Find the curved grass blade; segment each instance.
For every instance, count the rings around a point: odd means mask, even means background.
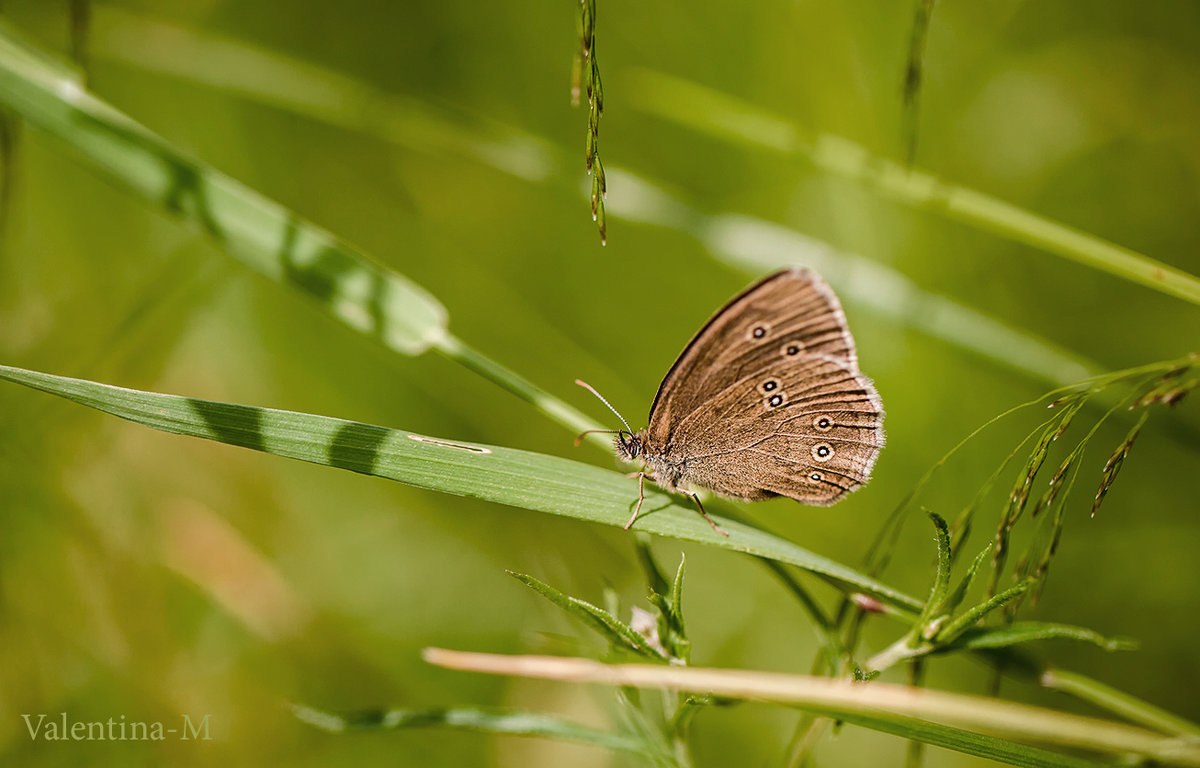
[[[620,751],[641,752],[648,746],[634,737],[587,727],[550,714],[486,708],[402,709],[389,709],[337,714],[294,704],[289,707],[297,719],[330,733],[344,733],[350,731],[398,730],[413,728],[442,728],[519,736],[548,738],[583,743]]]
[[[567,156],[550,143],[490,119],[477,118],[469,125],[419,101],[376,90],[342,74],[213,33],[164,23],[111,5],[98,9],[95,36],[96,53],[111,61],[218,90],[419,151],[460,156],[530,182],[570,184]],[[834,282],[847,301],[861,303],[902,324],[916,329],[1023,374],[1057,384],[1075,381],[1097,370],[1095,365],[1041,338],[920,288],[898,272],[856,254],[834,253],[828,246],[792,230],[749,217],[732,215],[707,216],[671,198],[663,190],[621,169],[609,169],[609,175],[620,176],[625,195],[608,206],[613,215],[679,230],[702,239],[717,257],[739,269],[757,274],[801,261]]]
[[[29,386],[161,431],[218,441],[277,455],[390,479],[420,487],[624,528],[636,497],[636,485],[623,474],[576,461],[513,449],[447,440],[335,418],[139,391],[0,365],[0,378]],[[643,514],[636,525],[641,531],[708,544],[789,563],[818,574],[849,591],[863,591],[891,605],[915,613],[922,607],[919,601],[855,570],[740,522],[717,517],[729,537],[717,533],[684,501],[647,487]]]
[[[381,266],[364,253],[212,167],[189,158],[171,144],[84,90],[72,70],[24,40],[12,29],[0,23],[0,102],[32,125],[66,143],[116,183],[195,226],[249,268],[311,296],[330,314],[360,333],[374,338],[391,350],[413,356],[434,349],[518,395],[576,434],[600,427],[593,420],[461,342],[449,332],[447,309],[423,288],[402,275]],[[608,447],[602,437],[595,435],[593,442]]]
[[[1032,580],[1022,580],[1005,590],[992,596],[984,602],[975,606],[944,625],[933,639],[940,644],[948,644],[953,642],[966,631],[984,619],[988,614],[1014,600],[1030,589],[1033,584]]]
[[[937,567],[933,587],[919,618],[912,638],[914,645],[920,638],[920,631],[943,609],[950,587],[951,550],[949,529],[944,519],[935,513],[926,511],[935,527],[937,550]]]
[[[11,29],[0,25],[0,100],[34,126],[67,142],[117,182],[146,199],[157,201],[171,212],[194,223],[250,267],[274,279],[291,282],[321,300],[327,310],[347,324],[408,355],[427,351],[445,331],[446,311],[428,292],[402,276],[386,270],[326,231],[301,220],[285,208],[211,168],[186,157],[173,146],[85,91],[71,70],[22,41]]]
[[[510,571],[506,572],[605,637],[615,646],[622,647],[648,658],[665,661],[666,657],[655,648],[641,635],[607,611],[585,601],[568,595],[529,575]]]
[[[961,604],[974,581],[980,567],[990,552],[992,546],[990,542],[974,559],[963,577],[952,593],[947,596],[942,609],[947,612],[952,612]]]
[[[937,653],[961,650],[995,649],[1037,640],[1054,639],[1067,639],[1088,643],[1110,651],[1137,649],[1137,642],[1129,638],[1109,638],[1087,628],[1063,624],[1029,621],[1024,621],[996,627],[976,627],[966,630],[954,641],[933,651]]]
[[[721,138],[755,145],[789,155],[805,157],[823,171],[860,182],[884,196],[914,208],[941,215],[1196,304],[1200,304],[1200,279],[1185,271],[1116,244],[968,188],[947,183],[934,176],[872,154],[868,149],[840,136],[828,134],[804,136],[800,128],[785,119],[698,84],[644,69],[626,85],[632,101],[644,111]]]
[[[717,696],[815,708],[841,716],[861,716],[865,721],[882,720],[895,729],[915,721],[958,730],[965,736],[978,734],[1013,742],[1029,742],[1124,756],[1128,754],[1150,757],[1168,765],[1200,766],[1200,742],[1162,735],[1132,725],[983,697],[876,682],[864,684],[818,677],[754,671],[639,664],[610,665],[587,659],[538,656],[510,656],[429,648],[423,654],[430,663],[447,668],[484,673],[592,683],[708,693]],[[909,738],[920,738],[915,730]],[[980,739],[979,748],[987,748]]]
[[[1066,670],[1044,665],[1037,681],[1044,687],[1069,694],[1140,724],[1174,735],[1190,737],[1194,740],[1200,739],[1200,724],[1195,723],[1091,678]]]

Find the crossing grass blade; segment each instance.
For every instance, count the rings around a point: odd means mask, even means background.
[[[431,664],[463,671],[609,685],[710,693],[722,697],[794,706],[838,718],[856,718],[864,726],[1019,765],[1081,766],[1089,762],[1044,749],[1025,752],[1024,741],[1069,750],[1080,749],[1099,754],[1144,756],[1169,765],[1200,766],[1200,745],[1193,740],[1166,736],[1132,725],[983,697],[877,682],[862,684],[817,677],[730,669],[690,668],[641,664],[605,664],[588,659],[538,656],[510,656],[427,648],[424,656]]]
[[[590,418],[466,345],[448,330],[448,311],[431,293],[398,272],[385,268],[365,253],[236,180],[196,160],[84,89],[75,71],[23,39],[16,31],[0,22],[0,105],[40,130],[60,140],[116,184],[195,227],[247,267],[313,299],[334,318],[396,352],[411,356],[434,350],[519,396],[574,433],[599,428]]]

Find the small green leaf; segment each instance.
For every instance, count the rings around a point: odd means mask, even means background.
[[[682,590],[685,568],[686,556],[681,554],[680,564],[672,584],[669,602],[671,611],[670,616],[672,627],[682,635],[684,631],[684,623],[682,609]]]
[[[942,612],[951,613],[961,604],[969,590],[979,569],[989,553],[992,545],[989,543],[974,559],[967,572],[952,593],[948,595],[942,607]]]
[[[995,595],[983,603],[979,604],[946,625],[934,636],[934,641],[939,645],[945,645],[951,643],[967,630],[978,623],[991,612],[1003,606],[1026,592],[1034,583],[1030,580],[1022,580],[1006,590]]]
[[[654,660],[666,660],[665,656],[651,645],[643,636],[605,610],[585,601],[572,597],[529,575],[508,571],[508,573],[604,636],[616,646],[622,647]]]
[[[1109,651],[1132,650],[1137,647],[1137,642],[1129,638],[1108,638],[1090,629],[1071,625],[1040,622],[1016,622],[1009,625],[997,627],[975,627],[965,630],[951,643],[938,648],[935,653],[959,650],[970,650],[1002,648],[1036,640],[1053,639],[1068,639],[1092,644]]]
[[[949,590],[951,556],[950,537],[948,527],[944,519],[935,513],[926,510],[935,528],[937,551],[937,568],[931,593],[914,628],[912,644],[919,642],[922,629],[931,621],[940,610]]]

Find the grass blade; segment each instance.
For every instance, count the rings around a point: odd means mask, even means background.
[[[286,457],[395,480],[410,485],[624,528],[636,497],[636,483],[620,473],[575,461],[515,449],[446,440],[329,417],[139,391],[0,365],[0,378],[43,391],[161,431],[223,442]],[[706,544],[789,563],[822,576],[846,590],[865,592],[893,606],[915,613],[922,607],[918,600],[839,563],[743,523],[714,516],[729,535],[717,534],[686,501],[648,487],[638,530]]]
[[[1091,678],[1074,672],[1047,666],[1039,677],[1040,684],[1048,688],[1069,694],[1140,724],[1169,734],[1200,739],[1200,724],[1195,723]]]
[[[408,355],[426,351],[445,332],[446,310],[429,293],[402,276],[379,267],[362,254],[324,230],[298,219],[288,210],[230,178],[183,155],[170,144],[86,92],[71,70],[22,41],[10,28],[0,25],[0,101],[36,127],[67,142],[122,186],[200,227],[251,268],[272,278],[293,283],[322,301],[328,311],[345,323]]]
[[[975,227],[1196,304],[1200,304],[1200,279],[1185,271],[974,190],[944,182],[931,174],[909,169],[900,164],[875,155],[862,146],[840,136],[828,134],[805,136],[792,122],[692,82],[651,71],[641,71],[628,88],[632,100],[644,111],[720,138],[739,141],[789,155],[802,156],[827,173],[858,181],[882,195],[914,208],[964,222]]]
[[[537,656],[509,656],[428,648],[424,655],[430,663],[447,668],[474,672],[611,685],[702,692],[724,697],[778,703],[885,721],[897,728],[912,720],[1010,741],[1030,741],[1058,747],[1119,755],[1133,754],[1153,758],[1169,765],[1200,766],[1200,742],[1166,736],[1131,725],[988,698],[877,682],[863,684],[817,677],[753,671],[637,664],[609,665],[587,659]]]
[[[954,591],[947,597],[944,608],[945,612],[952,612],[962,603],[974,580],[979,569],[991,551],[990,542],[976,557]]]
[[[620,751],[642,752],[647,746],[633,737],[587,727],[546,713],[478,708],[416,709],[390,709],[338,714],[294,704],[289,708],[299,720],[331,733],[343,733],[353,730],[396,730],[412,728],[441,728],[520,736],[548,738],[583,743]]]
[[[479,118],[468,125],[423,102],[380,91],[342,74],[206,31],[172,25],[112,6],[98,8],[94,42],[97,55],[118,63],[203,86],[419,151],[459,156],[533,183],[571,184],[567,155],[543,140],[489,118]],[[1058,384],[1075,381],[1097,370],[1095,365],[1034,335],[1011,327],[973,309],[921,289],[900,273],[856,254],[833,252],[828,246],[791,230],[750,217],[730,215],[709,216],[673,199],[658,187],[620,169],[609,169],[609,175],[619,175],[626,194],[608,206],[615,216],[676,229],[702,239],[719,259],[753,275],[801,261],[834,282],[846,300],[866,305],[891,319],[1028,376]],[[763,244],[769,245],[770,254],[759,254]]]
[[[969,610],[943,627],[934,639],[938,644],[947,644],[951,643],[968,629],[983,620],[988,614],[1024,594],[1034,583],[1030,580],[1023,580]]]
[[[1027,768],[1103,768],[1109,764],[1076,757],[969,731],[906,718],[882,718],[805,706],[806,710],[845,722],[908,739],[915,743],[924,743],[967,754]]]
[[[914,643],[919,640],[919,631],[942,610],[949,590],[951,561],[950,534],[945,520],[935,513],[926,511],[935,527],[937,548],[937,569],[931,594],[919,618],[916,626],[918,631],[913,638]]]
[[[0,104],[41,130],[66,143],[117,184],[195,226],[249,268],[310,296],[338,320],[401,354],[414,355],[434,349],[529,402],[575,434],[600,427],[593,420],[461,342],[447,330],[448,312],[435,297],[404,276],[381,266],[364,253],[235,180],[192,158],[83,89],[72,70],[23,40],[14,30],[0,23]],[[600,435],[592,435],[595,444],[609,446]]]
[[[938,653],[967,649],[973,650],[1001,648],[1035,640],[1054,639],[1066,639],[1089,643],[1109,651],[1132,650],[1137,647],[1136,641],[1128,638],[1108,638],[1092,630],[1077,626],[1053,623],[1027,621],[996,627],[977,627],[966,630],[953,642],[934,651]]]
[[[652,659],[665,660],[665,656],[647,642],[644,637],[608,612],[590,603],[568,595],[529,575],[510,571],[506,571],[511,575],[537,592],[547,599],[607,638],[615,646],[622,647]]]

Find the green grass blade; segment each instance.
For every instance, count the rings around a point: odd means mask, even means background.
[[[954,611],[964,600],[981,566],[991,551],[992,546],[990,542],[976,557],[972,562],[966,573],[955,589],[946,599],[944,609],[949,612]]]
[[[645,638],[610,613],[590,603],[568,595],[545,583],[529,575],[510,571],[506,571],[511,575],[559,607],[608,639],[613,645],[625,648],[652,659],[665,660],[666,657],[649,644]]]
[[[312,297],[326,311],[355,330],[402,354],[417,355],[432,348],[528,401],[575,434],[600,427],[593,420],[459,341],[447,330],[448,312],[431,294],[402,275],[381,266],[364,253],[215,169],[188,157],[166,141],[84,90],[72,70],[23,40],[14,30],[0,23],[0,106],[6,106],[33,126],[61,140],[118,185],[194,225],[249,268]],[[601,435],[590,439],[607,446]]]
[[[345,75],[207,31],[165,23],[115,6],[99,7],[94,32],[95,54],[111,61],[220,91],[419,151],[460,156],[532,183],[557,183],[567,187],[575,181],[573,158],[544,140],[486,117],[465,122],[421,101],[378,90]],[[689,208],[653,184],[617,167],[608,169],[627,192],[607,204],[614,216],[676,229],[701,239],[717,258],[754,275],[800,261],[831,279],[847,302],[863,304],[895,322],[916,329],[1025,375],[1058,384],[1076,381],[1098,370],[1094,364],[1037,336],[1009,326],[978,311],[922,289],[899,272],[856,254],[834,252],[826,245],[787,228],[749,217],[727,214],[711,216]]]
[[[1146,756],[1167,764],[1200,767],[1200,741],[1161,735],[1136,726],[984,697],[877,682],[865,684],[810,676],[740,670],[637,664],[608,665],[588,659],[538,656],[507,656],[430,648],[425,651],[426,660],[439,666],[473,672],[593,683],[707,693],[722,697],[775,703],[860,716],[866,722],[882,720],[895,730],[910,724],[912,720],[1013,742],[1031,742],[1068,749],[1082,749],[1097,753]],[[989,748],[986,740],[975,740],[980,753]],[[986,756],[1002,759],[999,752]]]
[[[823,715],[845,722],[919,742],[1026,768],[1103,768],[1112,764],[1089,760],[965,730],[904,718],[884,718],[815,707],[802,707],[807,711]]]
[[[326,310],[360,332],[377,337],[389,347],[411,355],[427,350],[445,331],[446,312],[440,303],[415,283],[372,262],[364,255],[324,230],[299,219],[287,209],[215,170],[184,156],[170,144],[86,92],[79,83],[74,72],[21,40],[10,28],[0,25],[0,101],[37,128],[66,142],[120,185],[200,227],[249,267],[272,278],[294,284],[322,302]]]
[[[927,512],[934,526],[937,549],[937,561],[936,572],[931,594],[918,620],[917,627],[918,635],[914,635],[914,642],[919,639],[919,632],[938,612],[942,610],[949,590],[951,561],[950,534],[945,520],[935,513]]]
[[[864,147],[842,137],[828,134],[806,137],[794,123],[700,85],[653,71],[640,71],[627,87],[631,99],[644,111],[713,135],[791,155],[804,156],[825,172],[858,181],[883,195],[909,206],[950,218],[1196,304],[1200,304],[1200,279],[1180,269],[979,192],[944,182],[933,175],[906,168],[898,163],[872,154]]]
[[[338,714],[323,711],[301,705],[290,705],[296,719],[331,733],[343,733],[354,730],[396,730],[412,728],[442,728],[519,736],[548,738],[583,743],[620,751],[642,752],[647,746],[633,737],[591,728],[545,713],[478,708],[416,709],[390,709]]]
[[[669,601],[670,609],[670,619],[674,628],[682,633],[684,629],[684,622],[682,606],[682,597],[683,581],[685,573],[686,555],[681,554],[680,562],[672,584]]]
[[[621,473],[570,460],[515,449],[438,439],[387,428],[321,416],[139,391],[0,365],[0,378],[29,386],[161,431],[207,439],[296,459],[396,480],[410,485],[624,528],[636,497],[636,483]],[[896,607],[916,613],[922,604],[914,598],[841,564],[738,521],[713,516],[730,535],[717,534],[696,512],[691,504],[649,487],[637,527],[640,531],[717,546],[788,563],[821,575],[848,591],[862,591]]]
[[[1040,685],[1069,694],[1140,724],[1171,734],[1200,740],[1200,724],[1195,723],[1091,678],[1071,671],[1047,666],[1039,676]]]
[[[944,626],[934,639],[940,644],[947,644],[951,643],[968,629],[980,622],[990,613],[1024,594],[1034,583],[1030,580],[1024,580],[993,596],[984,602],[975,606]]]
[[[952,643],[939,649],[935,652],[1000,648],[1037,640],[1052,639],[1067,639],[1092,644],[1109,651],[1132,650],[1137,647],[1136,641],[1128,638],[1109,638],[1087,628],[1070,625],[1044,622],[1027,621],[1014,623],[1004,626],[983,628],[977,627],[965,631]]]

